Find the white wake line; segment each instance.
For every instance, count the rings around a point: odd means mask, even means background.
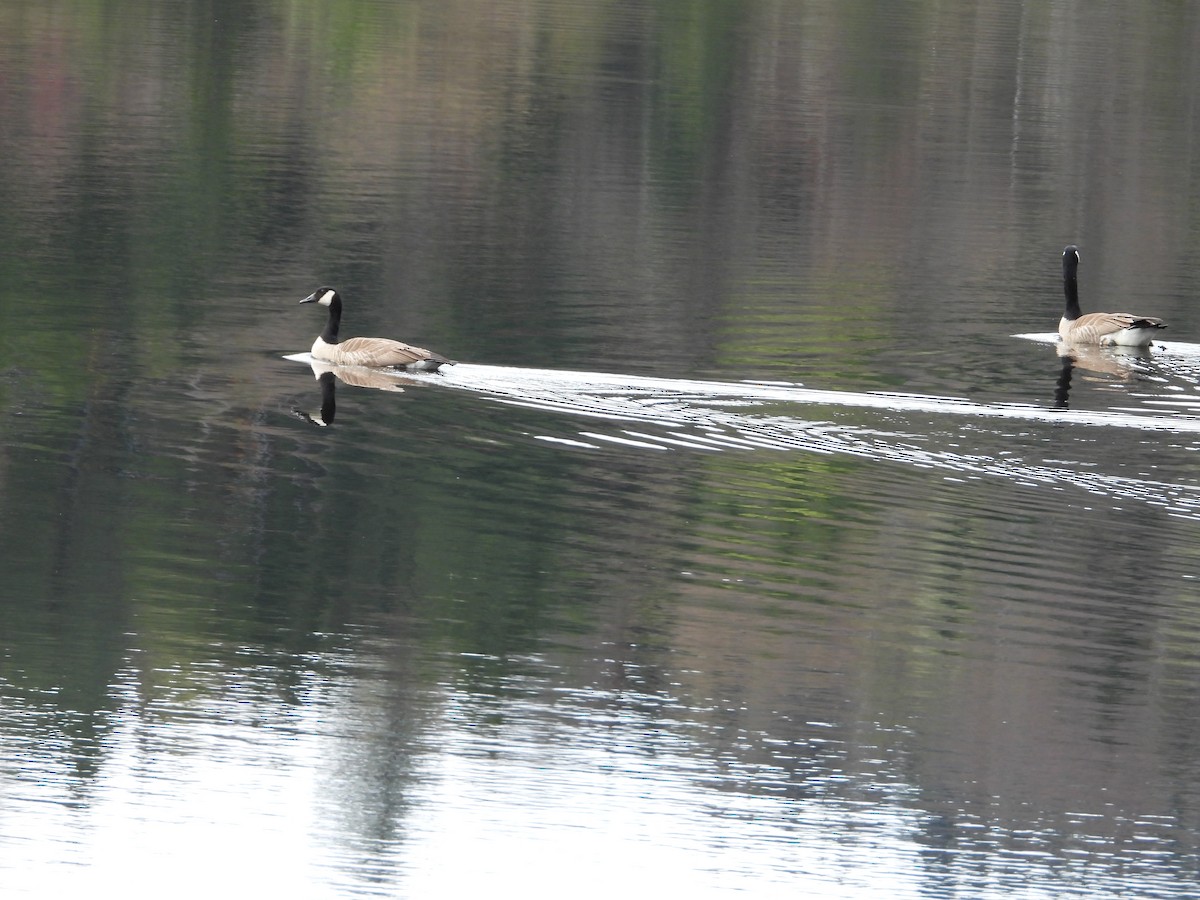
[[[611,410],[592,412],[580,401],[604,397],[639,398],[666,403],[673,401],[691,406],[708,403],[741,404],[785,403],[882,410],[1101,427],[1133,428],[1146,431],[1200,434],[1200,415],[1142,415],[1119,411],[1080,411],[1019,404],[985,404],[959,398],[890,392],[860,392],[811,389],[793,383],[723,382],[514,367],[487,366],[461,363],[435,374],[393,373],[398,382],[413,381],[506,398],[513,402],[585,414],[611,416]],[[308,352],[284,357],[297,362],[312,363]]]
[[[892,461],[951,472],[966,478],[996,476],[1020,483],[1060,489],[1067,484],[1095,495],[1140,501],[1164,508],[1170,515],[1200,519],[1200,486],[1108,475],[1098,471],[1032,463],[1017,459],[922,447],[922,435],[809,421],[784,415],[758,415],[680,402],[636,402],[628,391],[576,393],[571,405],[547,400],[536,402],[515,398],[499,398],[501,402],[546,409],[556,409],[609,420],[650,422],[658,426],[689,430],[668,432],[666,436],[623,429],[623,437],[580,431],[581,438],[657,450],[686,443],[694,449],[724,450],[756,448],[844,454],[867,459]],[[790,399],[795,387],[762,386],[758,396],[774,400]],[[936,398],[889,395],[851,395],[884,400],[899,397],[938,403]],[[726,385],[737,398],[746,396],[742,385]],[[841,398],[841,392],[804,392],[822,398],[831,393]],[[892,410],[891,404],[870,404]],[[713,383],[695,382],[710,388]],[[964,407],[981,407],[967,402]]]
[[[1068,485],[1094,495],[1137,501],[1164,508],[1170,515],[1200,520],[1200,485],[1107,475],[1102,472],[922,446],[926,438],[921,434],[815,421],[758,409],[764,403],[795,403],[941,413],[1142,428],[1162,423],[1160,430],[1197,431],[1197,421],[1160,418],[1119,413],[1081,413],[1020,406],[991,406],[962,400],[902,394],[817,391],[791,385],[691,381],[461,364],[454,375],[395,376],[406,381],[439,384],[489,396],[502,403],[624,423],[648,423],[668,431],[653,434],[624,427],[618,435],[582,430],[573,438],[532,434],[537,439],[585,449],[596,449],[604,443],[657,451],[683,447],[700,451],[763,449],[845,454],[865,459],[885,460],[945,471],[967,479],[992,476],[1023,484],[1060,490]],[[750,407],[736,411],[729,406]]]
[[[616,435],[582,429],[573,440],[538,434],[533,437],[594,450],[605,444],[659,451],[682,447],[702,452],[709,451],[761,449],[845,455],[876,461],[887,461],[946,472],[947,481],[997,477],[1019,484],[1061,491],[1069,486],[1095,496],[1144,503],[1160,508],[1173,517],[1200,520],[1200,486],[1110,475],[1097,471],[988,455],[922,447],[923,436],[847,425],[839,426],[781,415],[761,415],[682,403],[641,402],[630,399],[628,392],[611,395],[595,392],[585,397],[576,395],[570,404],[497,397],[498,402],[567,412],[614,421],[651,423],[655,428],[640,431],[628,426]]]
[[[799,385],[752,382],[733,383],[484,366],[460,365],[448,375],[426,377],[451,387],[506,397],[533,405],[544,405],[558,409],[572,409],[573,400],[600,395],[657,399],[662,402],[673,400],[690,404],[725,401],[763,403],[786,403],[909,412],[1104,427],[1132,428],[1148,431],[1200,434],[1200,416],[1184,415],[1156,416],[1114,411],[1073,411],[1018,404],[985,404],[958,398],[887,392],[858,392],[809,389]],[[575,410],[586,415],[586,407]]]

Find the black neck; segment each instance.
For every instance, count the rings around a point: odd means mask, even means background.
[[[338,343],[338,335],[342,310],[340,297],[335,295],[332,299],[329,308],[329,316],[325,328],[320,336],[322,341],[330,345]]]
[[[1078,264],[1077,258],[1065,258],[1064,263],[1064,290],[1066,302],[1064,316],[1069,322],[1079,318],[1081,314],[1079,303],[1076,271]]]

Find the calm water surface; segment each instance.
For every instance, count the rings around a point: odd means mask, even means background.
[[[1189,4],[1012,3],[991,11],[954,3],[147,3],[0,3],[0,824],[0,891],[5,897],[158,896],[715,896],[871,898],[1194,897],[1200,873],[1200,372],[1199,13]],[[461,360],[442,376],[382,376],[312,367],[306,355],[324,312],[296,302],[323,283],[347,297],[346,333],[398,336]],[[1084,306],[1158,314],[1171,322],[1167,343],[1135,357],[1100,351],[1064,358],[1046,337],[1061,314],[1059,253],[1079,243]]]

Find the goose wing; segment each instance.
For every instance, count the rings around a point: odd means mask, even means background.
[[[338,363],[372,367],[402,367],[429,361],[448,363],[448,359],[426,349],[413,346],[389,339],[364,337],[345,340],[338,344]]]
[[[1071,323],[1070,334],[1080,340],[1096,342],[1125,330],[1142,329],[1157,329],[1166,327],[1162,319],[1154,317],[1146,317],[1125,313],[1086,313]]]

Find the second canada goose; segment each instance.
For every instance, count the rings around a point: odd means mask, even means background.
[[[1136,347],[1146,347],[1151,343],[1157,331],[1167,327],[1161,318],[1137,316],[1127,313],[1099,313],[1081,314],[1078,297],[1077,272],[1080,259],[1078,248],[1074,245],[1069,245],[1063,251],[1063,275],[1066,304],[1064,314],[1060,322],[1058,331],[1064,342],[1074,344],[1118,345]]]
[[[342,309],[342,299],[336,291],[328,287],[321,287],[299,303],[316,303],[329,308],[329,317],[324,330],[312,345],[311,353],[314,359],[338,365],[400,368],[412,371],[436,372],[442,365],[453,365],[454,361],[425,349],[384,338],[362,337],[339,340],[339,331]]]

